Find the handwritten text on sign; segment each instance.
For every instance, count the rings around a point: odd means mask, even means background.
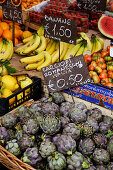
[[[6,2],[2,4],[3,16],[4,19],[13,21],[21,24],[22,22],[22,10],[21,5],[18,7],[13,6],[13,3],[12,5],[11,0],[6,0]]]
[[[79,9],[92,11],[95,12],[102,12],[106,10],[106,1],[108,0],[77,0],[77,5]]]
[[[66,18],[60,18],[55,16],[51,16],[45,15],[44,26],[44,36],[48,38],[60,41],[66,42],[71,44],[75,44],[76,43],[77,29],[77,25],[75,20],[73,20]]]
[[[76,86],[84,84],[90,82],[90,76],[84,59],[83,55],[81,55],[75,58],[68,59],[64,61],[48,66],[44,68],[42,68],[42,70],[46,83],[47,86],[49,91],[52,92],[59,91],[70,88]]]

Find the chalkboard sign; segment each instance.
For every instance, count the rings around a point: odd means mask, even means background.
[[[46,84],[48,88],[49,92],[54,92],[59,91],[73,87],[87,83],[91,82],[91,81],[88,69],[87,68],[83,55],[81,55],[79,56],[62,61],[58,63],[53,64],[46,67],[42,68],[42,72],[44,76]]]
[[[96,12],[104,12],[106,9],[106,4],[107,0],[77,0],[77,4],[78,8],[82,10],[86,10]]]
[[[6,0],[5,3],[2,4],[3,16],[4,19],[8,20],[22,24],[22,10],[21,5],[17,7],[14,6],[11,2],[11,0]]]
[[[72,44],[76,44],[77,30],[77,25],[76,21],[71,19],[65,18],[60,18],[55,16],[51,16],[45,15],[44,24],[44,35],[47,39],[48,38],[56,40],[61,41]]]

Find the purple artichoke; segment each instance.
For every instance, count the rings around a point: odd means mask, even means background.
[[[95,148],[95,145],[92,139],[88,138],[83,138],[85,139],[81,139],[79,143],[79,147],[78,148],[79,150],[82,154],[87,156],[92,154]]]
[[[87,116],[86,115],[86,111],[84,110],[82,110],[78,108],[72,108],[71,110],[70,117],[71,121],[75,123],[81,123],[85,121],[86,121]]]
[[[25,152],[24,153],[23,157],[20,159],[24,162],[27,163],[32,166],[36,166],[36,164],[42,160],[41,156],[40,156],[37,148],[35,147],[31,147],[33,148],[27,148]]]
[[[2,121],[1,122],[2,126],[6,127],[7,128],[12,128],[14,125],[15,127],[15,125],[17,121],[17,115],[13,113],[8,113],[2,117]]]
[[[62,116],[70,117],[69,116],[71,107],[73,106],[71,105],[75,105],[71,102],[63,102],[62,104],[61,102],[60,108],[60,112]]]
[[[61,136],[61,134],[57,134],[53,137],[52,141],[56,146],[58,142],[58,141]]]
[[[9,139],[9,135],[8,130],[4,127],[0,127],[0,145],[4,145],[5,142]]]
[[[23,126],[23,132],[29,134],[33,135],[37,133],[39,129],[39,126],[38,126],[36,121],[33,119],[29,119],[28,122],[27,120]]]
[[[70,123],[70,119],[68,117],[64,116],[60,118],[61,122],[61,125],[63,129],[65,126],[66,125],[69,123]]]
[[[108,132],[109,129],[110,131],[110,125],[104,122],[100,122],[102,123],[99,123],[99,129],[101,133],[107,134]]]
[[[113,119],[111,117],[107,116],[103,116],[103,122],[111,126],[112,126],[113,122]]]
[[[107,169],[108,170],[113,170],[113,162],[112,162],[108,164]]]
[[[96,166],[96,170],[107,170],[105,166],[101,165],[97,165],[99,166]]]
[[[49,140],[47,141],[51,141],[51,136],[48,135],[44,133],[37,135],[37,144],[39,145],[43,142]]]
[[[107,150],[110,154],[111,159],[113,159],[113,137],[112,135],[109,141],[107,146]]]
[[[91,137],[92,136],[94,132],[93,131],[93,127],[86,122],[84,123],[83,124],[82,133],[84,137]]]
[[[96,133],[93,135],[93,139],[97,147],[102,148],[106,148],[107,144],[107,138],[104,134],[100,133]]]
[[[41,102],[43,103],[52,102],[53,101],[52,97],[49,96],[49,94],[47,94],[41,98]]]
[[[93,133],[98,132],[99,128],[98,123],[95,119],[91,118],[89,119],[84,123],[90,125],[93,129]]]
[[[54,103],[59,104],[65,101],[64,96],[59,92],[54,92],[56,93],[51,93],[51,95],[53,99]]]
[[[110,160],[110,156],[108,151],[104,149],[102,149],[96,148],[94,151],[93,156],[93,160],[94,160],[96,164],[100,164],[100,165],[108,163]]]
[[[72,137],[73,139],[78,140],[80,137],[80,130],[77,125],[74,124],[74,123],[71,123],[67,124],[63,130],[63,134],[66,135],[68,135]]]
[[[62,136],[58,139],[57,148],[58,146],[58,151],[64,154],[71,155],[75,150],[76,152],[76,142],[71,136],[65,135],[60,135]]]
[[[102,120],[102,111],[100,109],[96,108],[91,108],[93,109],[89,109],[87,112],[88,117],[91,118],[95,119],[98,123],[99,122]]]
[[[59,106],[57,104],[48,102],[49,103],[43,103],[42,108],[42,110],[43,114],[47,115],[51,114],[55,116],[55,115],[59,113]]]

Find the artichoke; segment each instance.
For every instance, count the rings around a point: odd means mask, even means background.
[[[93,160],[94,160],[96,164],[100,164],[100,165],[108,163],[110,160],[110,156],[108,151],[104,149],[102,149],[96,148],[94,151],[93,156]]]
[[[51,93],[51,95],[53,99],[54,103],[59,104],[65,101],[64,97],[61,93],[57,92],[53,93]]]
[[[40,112],[41,114],[42,110],[41,112],[42,108],[42,102],[40,101],[36,101],[30,106],[29,110],[34,114],[36,112]]]
[[[96,170],[107,170],[105,166],[101,165],[97,165],[96,168]]]
[[[44,133],[51,135],[55,134],[56,133],[60,130],[61,126],[61,122],[60,119],[50,114],[44,117],[43,118],[40,124],[40,126]]]
[[[50,94],[47,94],[41,98],[41,102],[43,103],[52,102],[53,100],[53,98],[48,95]]]
[[[8,140],[6,147],[5,145],[6,150],[7,150],[11,153],[16,156],[19,156],[21,153],[20,148],[18,144],[16,139],[14,139],[9,141]]]
[[[94,132],[93,131],[93,127],[89,124],[87,122],[83,123],[83,125],[82,132],[84,137],[91,137],[92,136]]]
[[[104,122],[100,122],[102,123],[99,123],[99,129],[101,133],[107,134],[108,132],[109,129],[110,131],[110,125]]]
[[[103,122],[111,126],[112,126],[113,122],[113,119],[111,117],[107,116],[103,116]]]
[[[61,102],[60,109],[60,114],[63,116],[69,117],[71,107],[74,105],[72,102],[63,102],[62,104]]]
[[[84,155],[88,156],[92,154],[95,148],[95,145],[92,139],[88,138],[83,138],[85,139],[81,139],[79,143],[79,147],[78,148],[80,152]]]
[[[28,122],[27,120],[23,126],[23,132],[29,134],[33,135],[37,133],[39,129],[39,128],[36,121],[33,119],[29,119]]]
[[[66,125],[70,122],[70,119],[68,117],[64,116],[63,115],[60,119],[61,121],[61,125],[63,129],[65,126]]]
[[[23,132],[22,130],[17,130],[15,133],[15,138],[18,140],[20,140],[21,136],[22,138]]]
[[[61,136],[61,134],[57,134],[52,138],[52,142],[56,145],[57,145],[58,141]]]
[[[54,154],[55,150],[56,152],[56,147],[51,141],[47,140],[43,142],[42,142],[39,148],[39,152],[43,158],[45,158],[52,154]]]
[[[55,116],[55,115],[59,113],[59,106],[57,104],[48,102],[49,103],[43,103],[42,108],[42,110],[43,114],[47,115],[51,114]]]
[[[107,169],[108,170],[113,170],[113,162],[112,162],[108,164]]]
[[[37,135],[37,144],[39,145],[43,142],[48,140],[51,141],[51,136],[48,135],[44,133]]]
[[[112,135],[109,141],[107,146],[107,150],[110,154],[111,159],[113,159],[113,137]]]
[[[94,119],[98,122],[100,122],[102,119],[102,111],[100,109],[96,108],[91,108],[93,109],[88,109],[87,114],[89,118],[93,118]]]
[[[82,110],[78,108],[72,108],[71,110],[70,117],[71,121],[75,123],[81,123],[85,121],[86,121],[87,116],[86,115],[86,110]]]
[[[80,130],[77,125],[74,124],[74,123],[71,123],[67,124],[63,130],[63,134],[66,135],[68,135],[72,137],[73,139],[78,140],[80,137]]]
[[[31,136],[26,134],[23,134],[22,136],[18,141],[20,147],[22,151],[24,151],[28,148],[34,146],[35,136]]]
[[[10,140],[14,139],[15,137],[15,131],[11,129],[8,129],[9,139]]]
[[[61,153],[57,152],[54,152],[52,155],[47,158],[49,164],[49,168],[52,170],[61,170],[65,168],[66,168],[66,160],[65,156]]]
[[[93,135],[93,139],[97,147],[102,148],[106,148],[107,144],[107,138],[104,134],[100,133],[96,133]]]
[[[9,141],[9,135],[8,130],[4,127],[0,127],[0,145],[4,145],[5,144],[8,139]]]
[[[32,110],[31,112],[30,109],[24,106],[20,108],[19,108],[17,112],[18,112],[18,116],[20,120],[20,122],[24,123],[24,122],[30,118],[31,118],[32,114]]]
[[[57,145],[58,151],[64,154],[71,155],[75,150],[76,152],[76,142],[71,136],[65,135],[61,135],[58,140],[58,141]]]
[[[8,113],[2,117],[2,121],[1,122],[2,126],[6,127],[7,128],[12,128],[14,125],[15,127],[15,125],[17,121],[17,115],[13,113]]]
[[[93,133],[98,132],[99,128],[98,123],[95,119],[91,118],[90,118],[84,123],[87,124],[93,128]]]
[[[40,156],[37,148],[35,147],[31,147],[33,148],[27,148],[25,152],[24,153],[23,157],[20,159],[24,162],[27,163],[32,166],[36,166],[36,164],[42,160],[41,156]]]

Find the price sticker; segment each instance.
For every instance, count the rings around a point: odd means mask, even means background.
[[[107,0],[77,0],[77,4],[78,8],[82,10],[86,10],[96,12],[104,12],[106,10],[106,6]]]
[[[110,56],[113,57],[113,47],[110,47]]]
[[[76,86],[84,84],[91,82],[91,81],[88,69],[87,68],[83,55],[80,55],[75,58],[71,58],[49,66],[42,68],[42,72],[44,76],[45,80],[47,86],[49,91],[52,92],[60,91],[66,89]]]
[[[55,16],[51,16],[45,15],[44,24],[44,35],[47,39],[48,38],[60,41],[66,42],[72,44],[76,44],[77,30],[77,24],[75,20],[73,20],[66,18],[60,18]]]

